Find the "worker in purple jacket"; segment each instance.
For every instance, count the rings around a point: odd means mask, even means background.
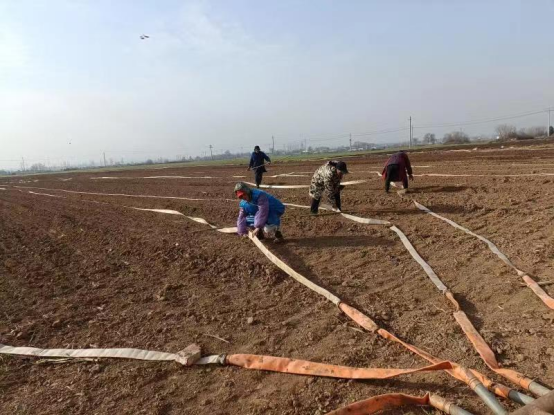
[[[234,188],[235,194],[241,201],[239,205],[239,215],[237,221],[237,231],[239,235],[247,235],[249,227],[254,227],[253,234],[262,240],[265,237],[275,237],[274,242],[283,242],[283,237],[280,230],[281,218],[285,211],[285,206],[282,202],[272,195],[258,189],[252,189],[242,182],[238,182]]]

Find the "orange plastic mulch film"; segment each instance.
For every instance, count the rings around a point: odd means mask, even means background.
[[[486,364],[490,368],[498,374],[503,376],[514,383],[528,390],[533,380],[514,370],[504,369],[500,367],[493,352],[461,309],[459,304],[450,291],[444,284],[425,260],[422,259],[413,246],[401,230],[394,226],[390,229],[398,234],[406,248],[412,256],[422,267],[430,279],[453,305],[456,311],[453,314],[457,322],[478,353]]]
[[[381,328],[372,320],[369,317],[358,310],[340,301],[340,299],[297,273],[271,253],[256,237],[250,235],[251,239],[262,252],[275,264],[296,280],[326,297],[338,305],[341,310],[355,322],[365,329],[372,332],[376,332],[382,337],[399,343],[409,350],[415,353],[430,362],[434,364],[441,362],[439,359],[418,348],[399,339],[387,331]],[[508,398],[510,390],[508,387],[494,383],[488,378],[474,370],[470,372],[493,392],[501,397]],[[465,373],[453,370],[446,370],[450,375],[467,384],[468,378]],[[453,368],[457,366],[455,363],[451,363]]]
[[[356,309],[342,302],[341,302],[338,307],[355,322],[367,330],[373,332],[377,332],[381,337],[398,343],[410,351],[418,355],[431,363],[437,364],[443,361],[436,357],[413,345],[401,340],[386,330],[380,327],[372,320],[364,314]],[[470,369],[469,373],[457,364],[450,361],[451,369],[445,370],[453,377],[469,385],[471,384],[469,380],[474,377],[498,396],[508,399],[511,389],[501,384],[495,383],[490,379],[477,371]],[[458,304],[448,291],[446,294],[456,306]],[[524,380],[530,382],[531,380],[520,375]],[[522,383],[516,383],[523,386],[528,385],[527,383]],[[520,382],[522,378],[517,378]]]
[[[452,363],[443,361],[429,366],[415,369],[394,369],[372,368],[361,368],[342,366],[280,357],[245,354],[234,354],[226,356],[226,363],[232,365],[248,369],[268,371],[300,375],[347,379],[369,380],[370,379],[385,379],[421,372],[427,372],[449,370],[453,368]]]
[[[538,283],[526,274],[521,277],[527,285],[543,302],[546,305],[551,309],[554,309],[554,299],[550,296],[540,287]]]
[[[486,342],[477,331],[464,312],[462,310],[454,312],[454,317],[485,363],[490,368],[497,373],[502,375],[506,378],[525,389],[529,391],[529,387],[533,380],[516,371],[508,369],[501,368],[497,361],[494,353]]]
[[[363,328],[371,332],[375,332],[378,331],[379,327],[372,319],[355,308],[348,305],[342,302],[339,305],[339,307],[343,313],[344,313],[349,317],[355,322]]]
[[[391,394],[380,395],[364,400],[356,402],[328,413],[330,415],[363,415],[374,414],[393,408],[409,405],[413,405],[422,406],[430,404],[429,393],[422,397],[412,396],[399,393],[389,393]]]
[[[440,362],[440,360],[423,350],[398,338],[391,333],[382,328],[378,330],[378,334],[385,339],[399,343],[405,348],[428,361],[434,363]],[[509,387],[494,382],[486,376],[475,370],[469,369],[472,375],[491,391],[494,392],[497,396],[509,399],[509,395],[511,390]],[[445,370],[453,377],[467,384],[468,384],[470,376],[455,363],[451,362],[453,369],[451,370]]]
[[[554,309],[554,299],[550,296],[526,273],[517,268],[511,261],[493,242],[453,221],[436,213],[414,200],[413,201],[418,209],[431,215],[472,236],[475,237],[485,243],[491,251],[501,259],[504,263],[517,272],[518,276],[520,276],[531,290],[538,296],[545,305],[551,309]]]

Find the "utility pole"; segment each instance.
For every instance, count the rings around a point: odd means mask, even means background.
[[[275,151],[275,143],[274,136],[272,136],[272,155]]]
[[[212,150],[213,146],[211,144],[209,145],[211,157],[212,161],[213,159],[213,154]]]
[[[409,119],[410,127],[409,143],[409,147],[412,148],[412,136],[413,132],[412,127],[412,118],[410,115]]]
[[[350,152],[351,150],[352,152],[352,135],[350,132],[349,137]]]
[[[24,173],[26,169],[25,168],[25,162],[23,156],[22,159],[22,169]]]
[[[107,166],[105,152],[103,152],[103,156],[104,166],[105,167]]]
[[[546,137],[550,137],[550,126],[553,124],[550,124],[550,112],[552,111],[552,107],[549,107],[548,110],[548,126],[546,126]]]

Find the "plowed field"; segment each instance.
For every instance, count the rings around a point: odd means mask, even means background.
[[[396,344],[361,330],[329,301],[296,282],[266,259],[248,238],[218,233],[182,217],[132,209],[171,209],[223,226],[234,226],[239,206],[232,192],[239,175],[252,182],[252,174],[237,166],[200,166],[192,167],[0,178],[0,243],[0,344],[46,348],[109,348],[126,347],[175,352],[194,342],[202,346],[203,354],[240,353],[270,355],[358,367],[416,368],[428,363]],[[514,264],[542,283],[545,291],[554,296],[554,147],[546,145],[525,147],[409,153],[416,176],[407,195],[385,194],[379,172],[387,156],[348,157],[349,180],[367,179],[366,183],[345,187],[342,208],[359,216],[389,220],[402,230],[460,302],[462,308],[496,354],[499,362],[547,385],[554,383],[554,313],[483,242],[416,208],[411,199],[493,241]],[[386,381],[347,381],[248,370],[229,366],[182,366],[176,363],[126,360],[55,361],[0,355],[0,413],[323,413],[365,398],[391,392],[421,395],[430,390],[475,413],[489,412],[480,399],[462,383],[441,372],[412,375]],[[270,250],[301,274],[358,308],[390,332],[438,357],[481,371],[495,380],[517,388],[487,368],[453,318],[451,306],[388,227],[359,224],[337,215],[310,217],[307,209],[289,207],[283,219],[284,244],[265,243]],[[324,161],[274,163],[263,180],[267,184],[309,184],[312,172]],[[308,205],[307,189],[270,189],[283,202]],[[435,410],[411,408],[405,412],[431,412]],[[294,172],[295,176],[270,176]]]

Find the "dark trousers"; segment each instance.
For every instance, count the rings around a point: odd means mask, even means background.
[[[390,186],[391,182],[395,182],[399,181],[401,176],[400,167],[398,164],[392,164],[387,166],[386,174],[385,179],[385,189],[387,192],[390,190]],[[404,188],[407,189],[408,187],[408,178],[406,177],[402,180]]]
[[[312,197],[311,208],[311,213],[316,214],[318,213],[319,203],[320,205],[320,199],[313,199]],[[336,194],[335,196],[336,206],[340,211],[341,209],[341,204],[340,189]]]
[[[259,188],[260,184],[262,183],[263,175],[264,172],[260,169],[256,169],[255,172],[255,182],[257,187]]]

